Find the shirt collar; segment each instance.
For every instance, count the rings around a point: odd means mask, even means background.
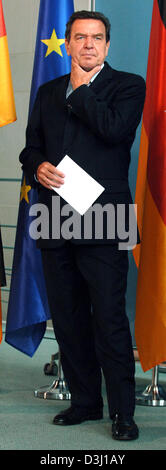
[[[101,66],[101,68],[91,79],[89,83],[89,85],[93,82],[98,75],[100,73],[104,66],[104,62]]]

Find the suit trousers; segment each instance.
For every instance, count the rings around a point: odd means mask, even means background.
[[[60,349],[63,372],[71,394],[71,404],[83,408],[99,408],[103,406],[102,389],[102,371],[105,379],[110,419],[117,413],[124,417],[133,416],[135,407],[135,365],[129,324],[125,309],[125,297],[127,284],[128,262],[128,252],[118,250],[118,245],[75,244],[66,240],[62,246],[52,249],[45,249],[41,250],[48,298],[55,334]]]

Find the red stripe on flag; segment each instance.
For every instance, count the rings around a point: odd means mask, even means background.
[[[166,224],[166,147],[166,29],[162,21],[157,0],[154,0],[154,6],[153,11],[149,53],[147,79],[147,92],[143,118],[146,131],[149,142],[148,169],[147,176],[150,189],[154,200],[160,214],[165,224]]]
[[[2,4],[2,0],[0,0],[0,37],[5,36],[6,34],[6,29],[4,19]]]

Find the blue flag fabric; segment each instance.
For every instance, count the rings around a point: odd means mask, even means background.
[[[30,101],[30,113],[33,106],[37,91],[39,86],[48,81],[70,72],[71,64],[71,60],[65,50],[65,44],[64,44],[66,24],[69,18],[74,11],[73,0],[41,0],[40,4],[38,26],[35,53],[31,92]]]
[[[14,253],[7,319],[5,341],[17,349],[31,357],[32,357],[39,345],[44,335],[47,321],[50,317],[44,278],[40,251],[36,247],[36,242],[29,236],[29,224],[33,221],[29,216],[29,212],[31,205],[36,203],[38,198],[37,189],[31,188],[27,178],[23,173],[20,195],[20,199]],[[71,61],[66,52],[64,43],[66,23],[74,10],[73,0],[41,0],[40,5],[34,63],[31,90],[29,108],[29,117],[33,106],[39,86],[48,81],[70,72]]]

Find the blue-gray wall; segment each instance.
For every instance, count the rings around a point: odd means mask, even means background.
[[[109,64],[114,68],[139,74],[146,78],[150,34],[153,4],[153,0],[96,0],[96,11],[100,11],[109,17],[111,24],[111,44],[108,59]],[[135,307],[137,276],[137,271],[131,251],[129,257],[129,270],[127,296],[127,312],[130,322],[131,329],[134,343],[134,329]],[[129,177],[131,191],[134,199],[135,195],[136,180],[141,128],[141,123],[138,129],[136,138],[132,148],[132,156]]]

